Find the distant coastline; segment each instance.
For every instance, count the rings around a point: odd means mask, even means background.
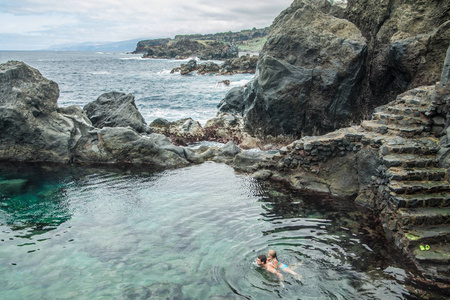
[[[134,54],[143,54],[147,57],[167,57],[186,56],[184,52],[188,50],[192,52],[207,53],[215,52],[219,53],[224,50],[221,48],[234,47],[240,52],[255,53],[259,53],[263,46],[267,38],[269,31],[269,26],[261,29],[256,28],[244,30],[237,32],[226,32],[211,34],[176,35],[174,39],[168,38],[141,40],[137,44]],[[222,59],[237,57],[235,55],[231,56],[228,55]]]

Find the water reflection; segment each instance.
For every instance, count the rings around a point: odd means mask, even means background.
[[[408,287],[413,270],[383,236],[380,225],[370,212],[355,207],[350,200],[318,195],[295,193],[280,186],[268,186],[245,175],[236,174],[232,168],[222,164],[206,163],[198,166],[160,172],[143,168],[99,168],[48,166],[0,167],[2,198],[0,212],[0,265],[5,266],[0,278],[1,299],[38,298],[54,299],[63,295],[68,299],[101,298],[121,299],[126,298],[220,299],[356,299],[409,299]],[[304,277],[301,281],[286,273],[283,288],[275,277],[255,265],[256,256],[271,249],[277,250],[279,260]]]
[[[302,295],[301,299],[345,299],[363,297],[370,299],[403,299],[412,297],[405,286],[416,271],[413,265],[402,256],[385,237],[378,219],[371,211],[355,206],[351,199],[336,198],[329,195],[294,192],[279,186],[274,190],[272,185],[261,198],[264,221],[271,224],[270,228],[262,232],[268,246],[262,250],[274,249],[278,252],[279,260],[304,276],[301,285],[289,275],[285,276],[290,292],[272,287],[283,298],[288,298],[295,291]],[[275,282],[265,279],[262,283],[253,285],[264,291]]]

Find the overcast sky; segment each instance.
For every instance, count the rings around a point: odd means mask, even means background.
[[[277,15],[291,4],[293,0],[146,0],[0,0],[0,50],[31,50],[44,49],[57,44],[90,42],[121,41],[139,38],[145,39],[150,38],[173,37],[177,34],[210,33],[229,31],[239,31],[243,29],[259,28],[270,26]]]

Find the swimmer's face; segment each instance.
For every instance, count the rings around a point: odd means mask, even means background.
[[[257,258],[256,261],[257,265],[262,265],[263,264],[259,258]]]

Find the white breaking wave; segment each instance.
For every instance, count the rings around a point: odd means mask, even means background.
[[[95,72],[90,72],[90,74],[95,75],[107,75],[111,74],[107,71],[93,71]]]
[[[231,84],[229,85],[233,87],[240,86],[244,86],[251,80],[245,79],[241,79],[241,80],[229,83]]]

